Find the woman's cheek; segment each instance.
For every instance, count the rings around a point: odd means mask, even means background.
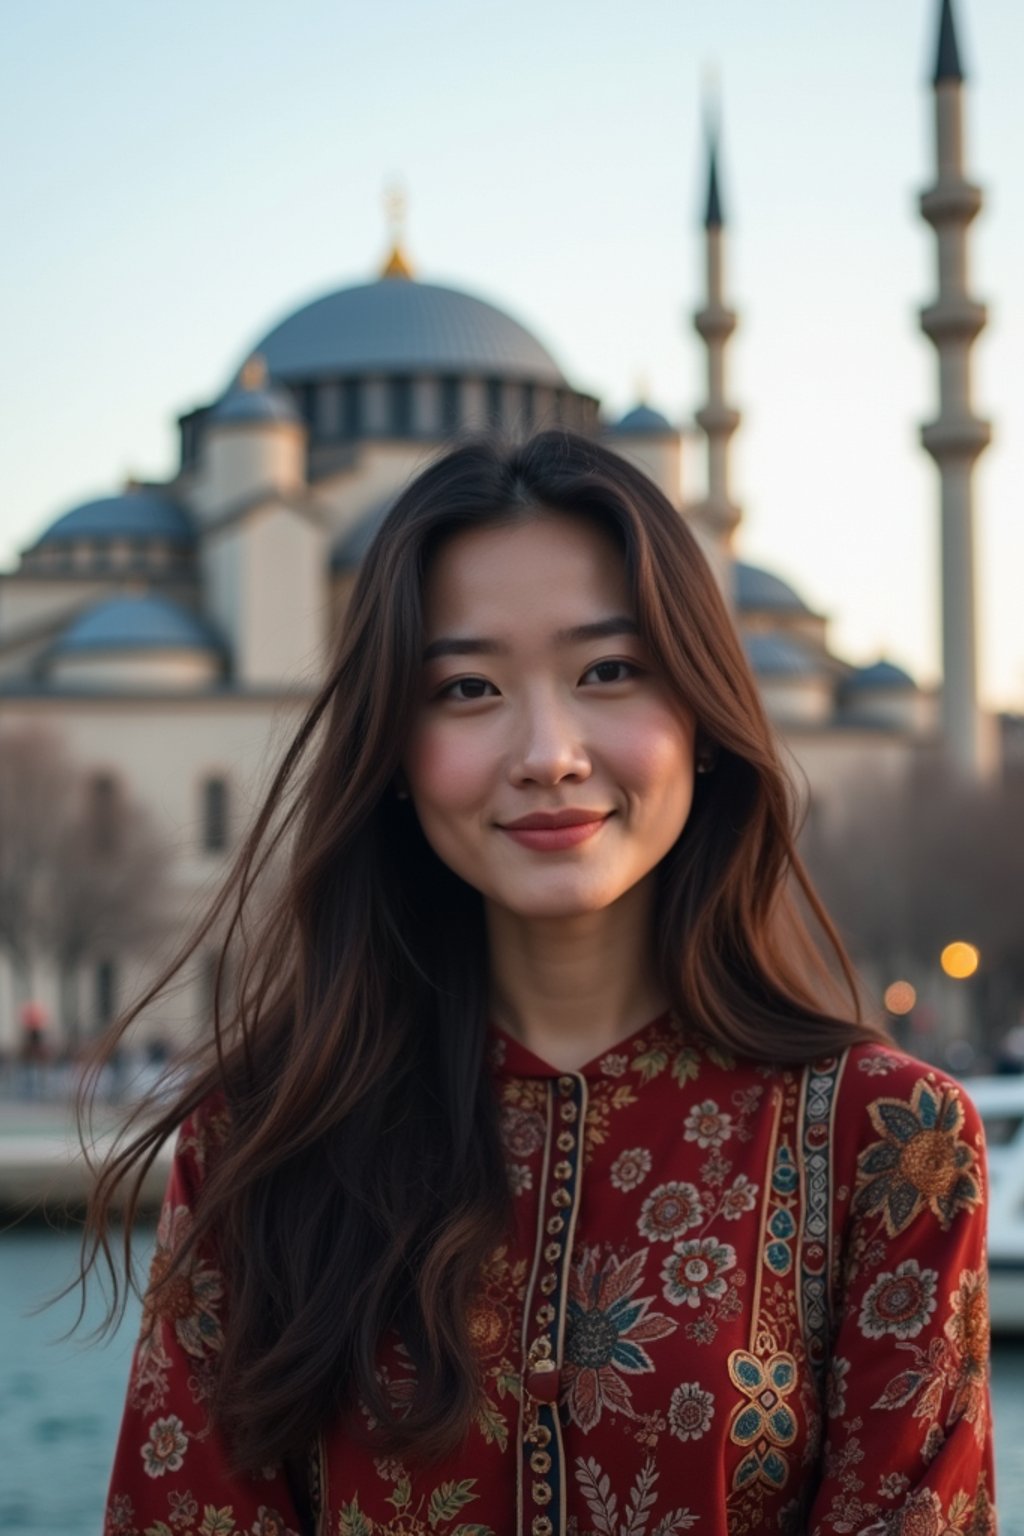
[[[630,718],[623,718],[620,727],[604,739],[609,761],[617,778],[628,788],[637,792],[654,794],[669,787],[678,788],[681,775],[685,779],[693,772],[693,731],[667,710],[641,710]]]
[[[406,757],[406,772],[415,797],[435,805],[453,808],[476,803],[487,790],[489,755],[479,733],[470,733],[457,727],[448,727],[438,724],[423,727],[414,732]]]

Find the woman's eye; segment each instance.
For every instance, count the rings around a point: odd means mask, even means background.
[[[622,682],[637,674],[640,669],[633,663],[619,659],[611,659],[594,664],[584,676],[588,676],[592,673],[599,673],[598,681],[604,683],[613,683]],[[624,668],[625,675],[621,675]],[[620,675],[615,675],[617,670]]]
[[[494,687],[483,678],[465,677],[456,679],[442,687],[439,691],[437,697],[442,698],[451,698],[465,702],[479,699],[486,696],[482,690]],[[456,689],[464,689],[468,691],[461,693],[456,693]]]

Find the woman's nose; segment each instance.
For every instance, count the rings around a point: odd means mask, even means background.
[[[525,703],[517,723],[517,733],[510,764],[510,776],[515,783],[531,780],[539,783],[554,784],[565,778],[586,779],[591,773],[590,755],[582,739],[578,721],[573,710],[553,697],[544,696]]]

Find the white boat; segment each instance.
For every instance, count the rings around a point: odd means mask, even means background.
[[[988,1254],[992,1332],[1024,1334],[1024,1075],[966,1078],[962,1085],[979,1110],[985,1128],[989,1171]]]

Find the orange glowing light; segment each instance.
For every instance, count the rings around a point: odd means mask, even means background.
[[[910,983],[904,980],[900,980],[891,984],[884,993],[884,1001],[886,1009],[892,1014],[901,1016],[910,1013],[917,1001],[916,991]]]
[[[955,979],[965,979],[971,976],[977,971],[980,961],[979,951],[974,945],[961,941],[956,941],[947,945],[941,952],[940,963],[945,973]]]

